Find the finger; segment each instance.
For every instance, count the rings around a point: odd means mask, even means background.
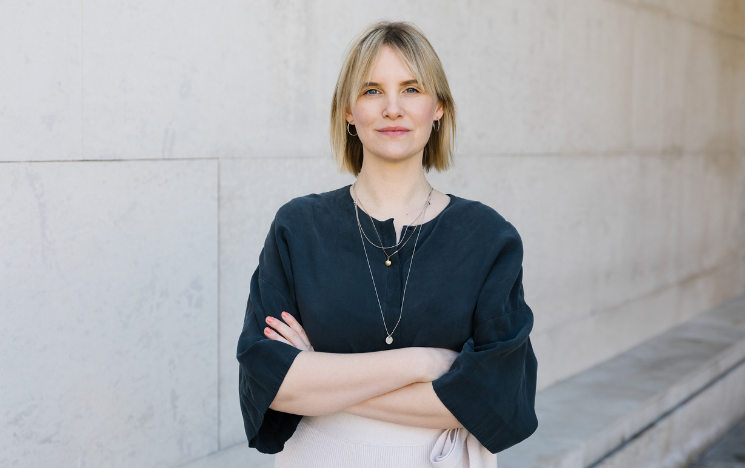
[[[310,347],[311,345],[309,340],[303,328],[295,318],[295,317],[288,313],[283,311],[282,313],[282,317],[289,327],[296,332],[301,339],[302,339],[306,346]]]
[[[285,339],[285,338],[281,336],[276,332],[270,328],[269,327],[265,327],[264,332],[266,336],[270,339],[283,342],[291,346],[294,346],[289,342]]]
[[[285,338],[294,346],[301,349],[305,349],[305,344],[295,331],[290,328],[290,327],[280,320],[269,316],[265,319],[269,326],[273,328],[280,334]]]

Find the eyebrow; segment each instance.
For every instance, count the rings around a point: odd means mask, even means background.
[[[400,83],[400,85],[418,84],[418,82],[415,78],[414,80],[408,80]],[[380,84],[375,82],[367,82],[363,84],[363,87],[372,86],[380,86]]]

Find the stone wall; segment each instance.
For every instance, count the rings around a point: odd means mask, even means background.
[[[455,169],[428,177],[438,190],[489,203],[517,227],[525,242],[525,294],[537,317],[533,336],[542,389],[614,356],[745,290],[745,0],[552,0],[361,2],[335,1],[81,1],[61,0],[53,2],[1,2],[0,7],[0,348],[0,466],[175,466],[245,441],[237,398],[236,347],[252,273],[274,212],[292,197],[334,189],[354,180],[336,172],[327,138],[330,98],[345,46],[365,26],[378,18],[412,20],[424,30],[443,60],[459,111],[459,138]]]

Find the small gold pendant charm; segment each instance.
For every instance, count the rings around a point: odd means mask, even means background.
[[[390,266],[392,263],[389,259],[385,261],[385,265],[387,266]]]
[[[386,344],[390,345],[393,341],[393,340],[392,336],[388,336],[385,340]]]

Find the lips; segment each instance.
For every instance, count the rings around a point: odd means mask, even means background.
[[[403,135],[409,132],[409,129],[399,126],[393,126],[389,127],[385,127],[378,130],[381,134],[392,137],[399,136]]]

